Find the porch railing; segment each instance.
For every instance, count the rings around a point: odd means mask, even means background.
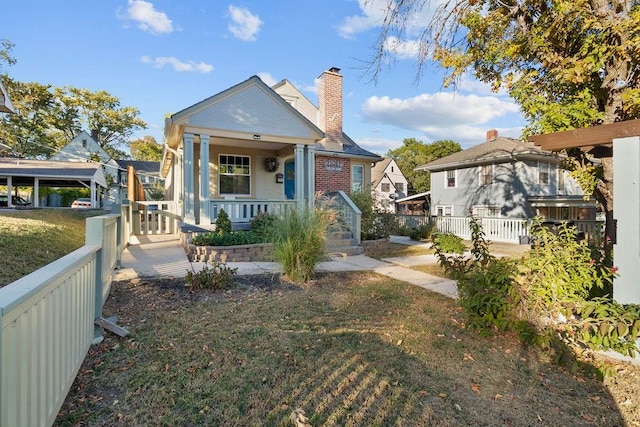
[[[132,209],[131,213],[132,223],[132,232],[136,235],[149,235],[172,234],[177,233],[178,222],[182,219],[177,213],[176,203],[172,201],[140,201],[132,203]]]
[[[112,277],[112,268],[118,264],[122,250],[122,228],[120,224],[121,214],[116,213],[88,219],[86,223],[87,237],[85,246],[46,266],[0,289],[0,426],[52,426],[91,344],[101,339],[101,330],[94,325],[95,319],[102,316],[102,308],[108,294]]]
[[[224,210],[232,223],[246,223],[250,222],[252,218],[260,212],[278,215],[285,213],[289,209],[296,208],[296,200],[268,200],[252,199],[250,200],[210,200],[211,223],[215,222],[221,210]]]
[[[361,211],[348,196],[345,192],[341,191],[327,193],[328,207],[329,207],[337,211],[339,216],[342,220],[347,228],[352,234],[353,238],[357,240],[357,244],[360,245],[361,241]]]
[[[431,217],[423,215],[410,215],[396,214],[395,217],[399,226],[410,228],[415,228],[427,225],[431,223],[432,221]]]

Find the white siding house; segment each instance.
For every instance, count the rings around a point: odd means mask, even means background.
[[[377,163],[372,169],[371,174],[372,178],[371,183],[371,188],[372,196],[375,202],[375,209],[381,212],[396,213],[396,209],[395,200],[406,197],[408,184],[407,180],[395,161],[395,160],[388,158]]]

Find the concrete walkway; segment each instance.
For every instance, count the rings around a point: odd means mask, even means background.
[[[155,236],[142,239],[138,244],[128,246],[123,253],[122,260],[122,268],[116,271],[113,280],[128,280],[138,277],[155,277],[159,276],[174,277],[185,277],[188,271],[200,271],[205,264],[200,262],[189,262],[184,250],[175,236]],[[330,272],[347,271],[370,271],[413,284],[444,295],[451,298],[457,298],[457,289],[455,281],[427,274],[408,268],[410,266],[435,263],[435,257],[428,255],[389,258],[381,261],[362,255],[343,257],[335,257],[328,261],[321,262],[316,266],[316,271]],[[225,264],[231,268],[237,268],[237,275],[247,275],[267,273],[276,273],[281,271],[280,264],[273,262],[230,262]],[[417,244],[407,238],[397,237],[396,243]]]

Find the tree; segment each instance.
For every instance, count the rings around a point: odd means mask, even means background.
[[[0,73],[2,70],[3,62],[10,66],[16,64],[16,59],[12,56],[12,52],[14,45],[10,40],[6,39],[0,39]]]
[[[84,129],[90,132],[97,132],[97,143],[113,158],[118,159],[128,157],[122,149],[127,143],[128,138],[137,130],[146,128],[146,123],[138,117],[139,111],[134,107],[121,107],[119,99],[105,91],[92,92],[88,90],[70,87],[58,88],[38,83],[24,83],[11,79],[5,74],[2,78],[16,108],[17,114],[6,115],[0,119],[0,138],[6,141],[18,155],[30,158],[48,158],[77,135]]]
[[[413,18],[420,12],[432,8],[432,17],[420,31],[418,38],[418,77],[433,58],[448,70],[444,85],[455,84],[470,70],[481,81],[492,84],[495,90],[503,86],[520,106],[529,123],[523,136],[535,133],[546,133],[615,122],[640,117],[640,2],[636,0],[510,0],[503,1],[483,0],[398,0],[388,3],[376,52],[369,66],[375,80],[394,50],[404,46],[398,42],[415,29]],[[607,215],[607,236],[613,237],[613,174],[611,154],[605,154],[599,166],[590,155],[573,149],[568,153],[573,161],[572,167],[587,191],[591,188]]]
[[[152,161],[156,162],[162,160],[162,146],[157,143],[154,137],[150,136],[144,136],[143,138],[132,141],[130,145],[130,150],[132,159],[142,161]]]
[[[418,166],[422,165],[462,150],[461,146],[456,142],[449,140],[442,140],[426,144],[413,138],[408,138],[403,140],[403,145],[396,149],[387,151],[384,157],[393,158],[409,183],[409,187],[416,193],[422,193],[430,190],[430,173],[413,170]]]

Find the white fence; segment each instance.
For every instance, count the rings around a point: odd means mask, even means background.
[[[485,218],[478,218],[481,224],[487,240],[499,242],[516,243],[521,243],[524,237],[529,236],[530,219],[494,218]],[[443,216],[435,218],[437,232],[444,233],[452,233],[464,239],[471,239],[471,233],[469,226],[470,217],[461,217]],[[578,232],[583,233],[585,238],[591,241],[596,240],[602,236],[604,224],[604,221],[573,221]]]
[[[254,216],[260,212],[274,214],[278,215],[284,213],[288,209],[296,207],[297,202],[294,200],[267,200],[252,199],[248,200],[210,200],[211,214],[211,222],[213,223],[217,218],[221,210],[224,210],[232,223],[248,223]]]
[[[173,234],[177,232],[178,223],[182,218],[177,214],[176,203],[172,201],[140,201],[131,203],[132,233],[136,235],[148,235]]]
[[[125,231],[122,225],[122,213],[117,213],[86,219],[86,244],[80,249],[0,289],[0,427],[23,426],[51,426],[61,406],[92,343],[101,340],[101,331],[93,322],[102,315],[102,308],[110,289],[113,268],[119,264],[122,251]]]

